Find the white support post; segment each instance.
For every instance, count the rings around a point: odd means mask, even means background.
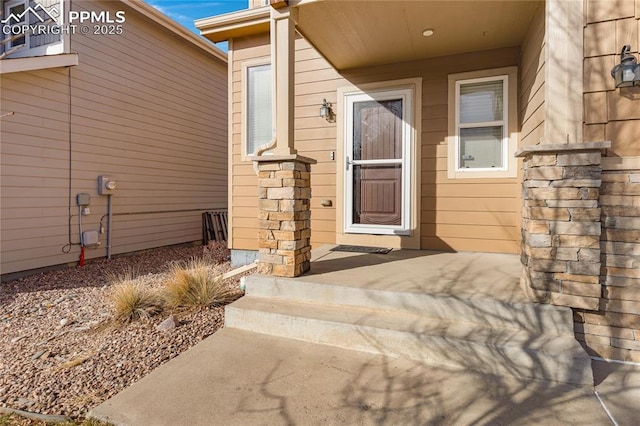
[[[297,151],[294,146],[294,91],[295,29],[294,14],[296,10],[288,8],[278,9],[271,8],[271,45],[273,92],[275,107],[275,120],[276,146],[273,151],[274,155],[295,155]]]
[[[546,0],[546,18],[545,97],[545,130],[542,144],[576,143],[582,143],[583,101],[583,0]]]

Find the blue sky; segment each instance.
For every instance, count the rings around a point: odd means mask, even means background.
[[[248,0],[219,0],[215,1],[205,0],[144,0],[148,3],[163,13],[197,34],[199,33],[193,24],[194,20],[248,8]],[[217,45],[226,51],[226,43],[221,43]]]

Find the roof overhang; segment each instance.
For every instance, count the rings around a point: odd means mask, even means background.
[[[297,9],[296,28],[336,69],[341,70],[408,61],[516,46],[522,43],[537,9],[544,6],[544,0],[417,0],[378,1],[374,0],[289,0],[288,5]],[[270,7],[260,7],[198,20],[196,26],[204,36],[215,42],[269,31]],[[434,32],[427,38],[422,34],[428,29]]]
[[[255,34],[269,32],[270,26],[270,7],[260,7],[201,19],[195,21],[195,25],[200,31],[201,35],[216,43],[234,38]]]
[[[297,6],[297,29],[338,70],[410,61],[427,58],[453,55],[521,45],[537,8],[544,7],[544,1],[526,0],[480,0],[440,1],[432,0],[414,1],[408,0],[380,1],[347,0],[343,1],[306,0]],[[434,31],[431,36],[422,35],[426,30]]]

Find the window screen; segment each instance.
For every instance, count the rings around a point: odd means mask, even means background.
[[[271,65],[262,65],[247,68],[247,86],[246,90],[247,96],[246,100],[247,104],[246,143],[246,153],[249,155],[253,154],[259,146],[270,143],[273,135],[272,118],[271,68]]]
[[[504,89],[506,77],[500,77],[499,79],[474,82],[460,82],[458,93],[458,111],[457,124],[458,146],[458,169],[477,169],[504,168],[504,154],[506,139],[505,130],[506,122],[504,100]]]

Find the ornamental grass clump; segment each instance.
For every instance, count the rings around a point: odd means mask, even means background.
[[[237,298],[236,292],[225,283],[218,269],[201,259],[192,259],[185,264],[174,264],[164,284],[164,297],[167,304],[172,307],[204,307],[221,306],[229,303]]]
[[[139,319],[148,319],[153,315],[160,313],[163,307],[163,300],[158,294],[147,288],[130,272],[128,272],[120,276],[115,277],[110,280],[113,284],[111,291],[110,298],[113,304],[114,316],[115,320],[124,323]]]

